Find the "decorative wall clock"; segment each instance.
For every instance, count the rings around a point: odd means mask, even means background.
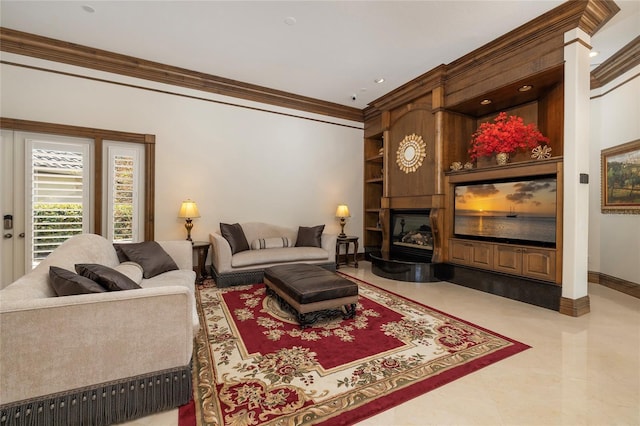
[[[423,161],[426,156],[426,145],[421,136],[414,134],[406,136],[401,142],[397,151],[397,157],[396,161],[400,169],[406,173],[414,172],[421,166]]]

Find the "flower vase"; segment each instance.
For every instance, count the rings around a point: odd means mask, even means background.
[[[501,152],[496,154],[496,161],[498,165],[505,165],[508,163],[509,159],[509,153],[503,152]]]

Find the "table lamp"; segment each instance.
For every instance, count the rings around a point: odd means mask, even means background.
[[[338,236],[340,238],[345,238],[346,234],[344,232],[344,227],[346,223],[346,218],[351,216],[347,205],[342,204],[337,207],[336,213],[336,217],[340,218],[341,232]]]
[[[182,202],[178,217],[186,219],[185,227],[187,230],[187,240],[192,242],[191,235],[191,231],[193,227],[192,218],[199,218],[200,216],[197,206],[195,202],[188,199]]]

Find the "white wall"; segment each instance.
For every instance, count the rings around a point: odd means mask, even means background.
[[[2,52],[2,59],[97,78],[203,98],[196,99],[93,80],[3,64],[1,68],[0,114],[5,117],[156,135],[156,239],[181,239],[186,237],[183,220],[176,218],[181,201],[188,197],[197,202],[202,217],[194,220],[193,240],[208,240],[208,234],[222,222],[262,221],[292,227],[325,224],[328,232],[339,233],[338,220],[334,217],[337,204],[346,203],[351,208],[352,214],[345,229],[349,234],[362,236],[363,138],[362,124],[215,95],[16,55]],[[230,105],[211,102],[205,99],[235,103]],[[250,106],[261,110],[243,108],[238,105]]]
[[[601,173],[600,154],[603,149],[640,139],[640,65],[603,87],[593,91],[591,103],[590,161],[589,244],[589,270],[602,273],[636,283],[640,283],[640,215],[601,214]]]

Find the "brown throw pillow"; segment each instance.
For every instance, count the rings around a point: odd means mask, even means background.
[[[121,252],[126,258],[125,260],[131,261],[140,265],[143,269],[143,276],[148,279],[165,272],[179,269],[175,262],[157,242],[153,241],[148,242],[121,244],[113,244],[117,252]]]
[[[107,290],[97,283],[88,278],[62,268],[50,266],[49,275],[51,284],[57,296],[63,296],[85,294],[106,292]]]
[[[140,289],[141,287],[136,283],[125,275],[113,269],[103,265],[95,264],[76,264],[75,267],[77,273],[96,282],[109,291],[114,291],[134,289]]]
[[[243,251],[249,250],[250,248],[245,235],[241,226],[239,223],[231,224],[220,223],[220,228],[222,236],[227,240],[231,248],[232,254],[234,254]]]
[[[312,227],[299,227],[298,233],[295,246],[298,247],[321,247],[321,236],[323,232],[325,225],[319,225]]]

